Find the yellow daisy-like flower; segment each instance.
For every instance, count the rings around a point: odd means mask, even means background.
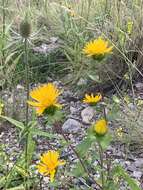
[[[51,83],[47,83],[49,84],[46,84],[42,86],[38,87],[30,92],[30,96],[35,100],[37,101],[28,101],[28,104],[35,107],[36,109],[37,114],[40,115],[47,109],[50,108],[48,109],[55,108],[61,108],[61,106],[62,105],[58,104],[58,100],[57,100],[59,96],[62,93]]]
[[[83,51],[88,57],[95,56],[93,57],[105,56],[103,55],[108,54],[112,52],[113,46],[109,46],[109,42],[104,40],[100,37],[99,38],[93,41],[88,42],[83,49]]]
[[[98,120],[93,127],[93,128],[97,135],[101,136],[105,135],[108,131],[107,121],[104,119],[100,119],[102,120]]]
[[[84,103],[95,104],[98,102],[102,99],[102,95],[99,93],[95,96],[94,97],[93,93],[90,95],[86,94],[84,99],[83,100]]]
[[[40,162],[37,166],[37,168],[40,174],[44,175],[45,176],[50,175],[50,181],[53,182],[54,180],[55,175],[57,167],[65,164],[66,162],[62,160],[59,160],[59,154],[58,152],[53,150],[49,150],[48,152],[43,154],[41,157]]]

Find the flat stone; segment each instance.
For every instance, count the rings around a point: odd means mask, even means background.
[[[19,84],[18,84],[16,88],[19,90],[24,90],[24,86],[23,86]]]
[[[143,170],[143,158],[139,158],[134,162],[136,163],[134,163],[137,168],[142,168]]]
[[[81,123],[77,121],[74,119],[69,119],[63,124],[62,128],[64,132],[69,133],[77,133],[81,131]]]
[[[81,115],[83,123],[87,124],[91,124],[93,118],[95,114],[95,111],[92,107],[88,106],[90,107],[86,107],[83,111],[82,109]]]
[[[143,90],[143,83],[139,82],[135,84],[136,89],[140,91],[141,90]]]
[[[140,171],[134,171],[133,173],[133,177],[137,178],[135,179],[140,179],[142,175],[142,172]]]
[[[75,107],[71,106],[70,107],[70,112],[71,114],[75,114],[77,111],[77,109]]]

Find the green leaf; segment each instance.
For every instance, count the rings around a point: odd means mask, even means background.
[[[141,190],[137,184],[137,181],[135,179],[131,178],[129,174],[120,166],[116,166],[114,169],[113,173],[115,173],[113,174],[119,176],[117,177],[122,177],[128,184],[132,190]]]
[[[22,185],[16,187],[5,189],[8,190],[25,190],[25,187]]]
[[[53,115],[48,115],[46,119],[46,123],[49,125],[51,125],[55,123],[55,122],[62,121],[64,117],[63,111],[62,113],[61,110],[56,110],[55,114]]]
[[[30,165],[35,149],[36,145],[34,140],[33,139],[33,134],[29,133],[28,136],[27,143],[28,141],[27,152],[28,152],[27,159],[27,160]]]
[[[18,172],[21,176],[26,177],[28,176],[28,174],[24,168],[20,166],[16,165],[14,166],[17,173]]]
[[[80,162],[79,162],[75,165],[75,167],[72,171],[72,173],[75,177],[79,177],[87,175],[86,174]]]
[[[48,132],[43,131],[39,129],[33,128],[31,128],[30,131],[30,133],[34,134],[32,135],[42,136],[50,138],[56,138],[57,136],[58,135],[48,133]]]
[[[87,154],[87,152],[91,146],[93,142],[93,140],[94,139],[90,138],[90,136],[86,137],[77,147],[77,151],[80,156],[83,157]]]
[[[113,104],[113,106],[112,106],[110,111],[108,112],[107,116],[107,120],[110,121],[115,121],[117,117],[118,119],[120,112],[119,104],[115,104],[117,103]]]
[[[0,188],[1,188],[5,185],[6,179],[5,175],[4,177],[1,177],[0,180]]]
[[[0,117],[8,121],[15,126],[23,130],[25,127],[23,123],[8,117],[0,115]]]
[[[22,174],[24,170],[24,168],[22,171],[22,168],[26,167],[25,166],[25,162],[24,155],[25,157],[25,152],[24,152],[20,153],[20,154],[16,162],[9,172],[6,177],[6,183],[4,185],[5,189],[9,187],[12,182],[12,181],[17,179],[17,175],[21,175],[22,177]]]
[[[105,150],[106,150],[110,144],[112,140],[112,136],[111,135],[107,133],[107,134],[102,137],[103,136],[99,137],[97,135],[97,139],[100,143],[104,151]]]
[[[92,80],[96,82],[99,82],[100,80],[98,75],[96,75],[88,74],[88,77]]]

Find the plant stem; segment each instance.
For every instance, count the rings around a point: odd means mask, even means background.
[[[6,14],[5,7],[7,2],[4,1],[6,0],[2,0],[2,50],[1,48],[2,55],[1,59],[2,67],[4,66],[5,62],[5,50],[4,52],[5,40],[6,40],[5,36],[6,30],[5,32],[6,18]],[[3,89],[3,84],[2,87]]]
[[[29,98],[29,70],[28,55],[28,48],[27,39],[24,39],[24,60],[25,64],[26,78],[26,97],[28,101]],[[28,143],[29,131],[28,133],[29,129],[28,123],[29,121],[29,107],[27,103],[26,104],[26,109],[25,118],[26,116],[25,120],[26,120],[25,122],[27,134],[26,133],[26,138],[25,153],[25,169],[27,173],[28,171],[28,164],[29,166],[28,159]],[[28,187],[28,182],[27,184],[28,178],[27,176],[26,179],[26,188],[25,186],[26,190],[30,189]]]
[[[5,33],[5,25],[6,19],[5,6],[5,0],[3,0],[2,3],[2,39],[3,37],[2,46],[2,59],[4,59],[4,47]]]
[[[24,58],[25,65],[26,75],[26,97],[28,101],[29,98],[29,70],[28,55],[28,48],[27,39],[25,39],[24,44],[24,55],[25,53]],[[27,103],[26,104],[26,126],[28,124],[29,118],[29,107]]]
[[[100,189],[104,190],[105,185],[104,180],[104,165],[103,154],[103,150],[101,145],[99,141],[98,140],[99,152],[100,160],[101,174],[102,188]]]
[[[90,173],[84,164],[78,153],[70,143],[69,145],[70,147],[78,159],[82,167],[85,172],[86,174],[87,172],[88,177],[101,189],[100,183],[99,185],[95,180],[90,174]],[[62,130],[62,135],[66,142],[69,143],[69,141],[67,137],[63,132]]]

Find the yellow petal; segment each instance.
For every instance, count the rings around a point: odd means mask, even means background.
[[[39,116],[42,115],[46,108],[47,107],[37,107],[36,110],[36,112]]]
[[[49,174],[49,171],[47,167],[46,166],[46,165],[39,163],[37,166],[38,172],[43,175],[45,175],[45,176]]]
[[[51,172],[50,170],[50,181],[53,182],[54,180],[56,170],[52,170]]]
[[[65,165],[66,163],[67,162],[63,160],[59,160],[58,163],[59,166]]]
[[[40,107],[42,105],[40,103],[31,101],[27,101],[28,104],[35,107]]]

